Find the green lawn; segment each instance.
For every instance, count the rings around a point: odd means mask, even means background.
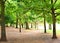
[[[54,30],[47,30],[47,33],[51,33],[52,35],[53,31]],[[59,29],[55,31],[57,32],[55,33],[60,34],[60,30]]]

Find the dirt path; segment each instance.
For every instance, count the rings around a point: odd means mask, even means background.
[[[18,29],[16,29],[9,27],[11,28],[8,28],[6,29],[7,33],[7,40],[9,41],[5,42],[0,42],[1,43],[60,43],[60,38],[56,39],[55,40],[51,39],[51,34],[46,33],[45,35],[42,31],[42,33],[38,30],[33,31],[35,30],[28,31],[30,30],[24,30],[20,33]],[[0,34],[0,36],[1,36],[1,35]]]

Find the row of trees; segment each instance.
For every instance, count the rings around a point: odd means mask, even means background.
[[[60,7],[59,3],[60,5],[60,1],[58,0],[28,0],[30,1],[26,0],[1,0],[0,2],[0,6],[1,10],[0,8],[1,15],[0,13],[1,18],[0,16],[1,30],[1,39],[2,41],[6,41],[7,39],[6,38],[5,25],[10,24],[11,27],[12,25],[16,24],[16,27],[17,29],[19,24],[20,30],[21,33],[21,25],[23,28],[24,23],[26,25],[26,29],[30,29],[29,28],[28,24],[31,23],[31,28],[33,23],[37,24],[35,23],[43,21],[44,23],[44,33],[46,33],[46,22],[48,22],[50,27],[51,27],[51,24],[53,24],[53,37],[51,38],[56,39],[57,38],[56,33],[56,22],[60,20],[58,15],[60,14],[59,12],[60,10],[59,6]],[[36,26],[37,25],[35,25],[35,26]],[[50,29],[51,29],[52,28],[50,28]]]

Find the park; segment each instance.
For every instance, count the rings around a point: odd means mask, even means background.
[[[0,0],[0,43],[60,43],[60,0]]]

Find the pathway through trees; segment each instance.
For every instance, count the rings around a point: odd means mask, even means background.
[[[20,33],[18,29],[15,29],[11,27],[7,28],[6,27],[7,33],[7,37],[8,41],[6,42],[0,42],[1,43],[60,43],[60,37],[57,38],[59,39],[51,39],[52,35],[48,33],[43,33],[43,31],[41,30],[24,30]],[[0,31],[0,33],[1,33],[1,32]],[[1,37],[1,36],[0,35],[0,37]]]

